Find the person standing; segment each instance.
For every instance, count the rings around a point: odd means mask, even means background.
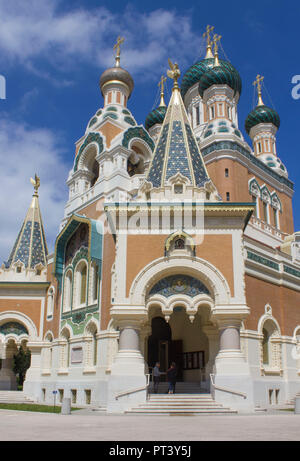
[[[157,361],[153,370],[153,374],[154,388],[154,393],[158,393],[158,389],[160,380],[160,375],[162,374],[159,370],[160,367],[160,363],[158,362]]]
[[[172,362],[170,367],[167,371],[167,376],[169,387],[168,393],[170,394],[174,394],[175,392],[176,381],[177,371],[175,362]]]

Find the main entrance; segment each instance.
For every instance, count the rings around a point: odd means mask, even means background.
[[[148,367],[153,368],[156,362],[160,362],[160,372],[166,373],[167,370],[172,362],[175,362],[177,367],[177,379],[181,381],[183,380],[183,343],[182,339],[172,340],[172,333],[170,325],[161,317],[154,317],[152,320],[152,333],[148,340]],[[165,375],[162,375],[162,380],[164,379]]]

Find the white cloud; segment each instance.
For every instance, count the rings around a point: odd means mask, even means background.
[[[19,0],[12,2],[5,0],[0,0],[0,50],[10,63],[19,62],[42,76],[49,75],[46,71],[36,66],[36,60],[41,59],[55,67],[57,71],[69,71],[77,66],[80,61],[96,66],[102,69],[113,64],[112,47],[118,34],[125,36],[126,42],[123,48],[123,58],[122,63],[131,71],[147,77],[156,77],[166,67],[168,56],[179,62],[181,68],[187,67],[197,56],[203,43],[202,30],[195,32],[191,28],[192,21],[190,15],[182,16],[174,10],[170,11],[158,9],[148,13],[142,13],[129,6],[123,13],[114,13],[103,7],[93,8],[75,8],[62,11],[59,7],[65,3],[59,0],[30,0],[30,8],[28,8],[29,1]]]
[[[36,172],[41,179],[40,196],[40,203],[49,251],[52,251],[55,238],[58,232],[59,225],[63,215],[64,205],[67,199],[67,190],[65,182],[70,166],[62,159],[65,153],[61,147],[62,141],[57,134],[45,129],[36,129],[10,121],[2,117],[0,121],[0,181],[1,185],[0,204],[1,225],[0,230],[0,262],[7,260],[15,240],[20,229],[30,203],[33,190],[30,180]]]

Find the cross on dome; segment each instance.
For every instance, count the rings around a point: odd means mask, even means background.
[[[206,30],[206,31],[203,35],[204,39],[205,37],[207,41],[207,50],[205,59],[206,58],[212,58],[213,56],[211,49],[212,43],[211,37],[210,34],[214,29],[214,26],[211,26],[207,25]]]
[[[119,67],[120,65],[120,59],[121,45],[124,43],[125,39],[124,37],[120,37],[120,35],[117,39],[117,41],[113,48],[113,50],[116,50],[116,54],[115,59],[116,63],[116,67]]]
[[[262,87],[261,83],[264,79],[264,76],[261,76],[258,74],[255,81],[254,80],[253,85],[257,87],[258,99],[258,104],[256,105],[260,106],[264,105],[263,101],[262,100]]]

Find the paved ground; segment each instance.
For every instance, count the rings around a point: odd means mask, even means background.
[[[276,412],[272,414],[244,415],[199,416],[145,416],[103,415],[89,410],[77,411],[69,415],[33,413],[16,411],[0,410],[0,441],[63,441],[143,441],[147,440],[154,441],[210,441],[214,440],[231,441],[300,441],[300,416],[289,412]]]

